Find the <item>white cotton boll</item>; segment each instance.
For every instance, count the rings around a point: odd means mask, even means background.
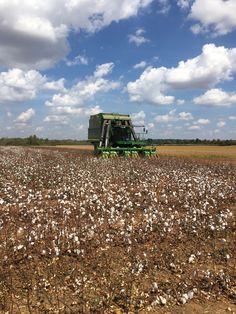
[[[153,289],[156,290],[158,289],[158,285],[155,281],[153,284]]]
[[[187,298],[191,300],[193,298],[194,294],[194,292],[193,291],[189,291],[187,295],[189,297]]]
[[[188,262],[190,263],[194,263],[195,259],[196,258],[194,254],[190,254],[192,255],[190,256]]]
[[[22,245],[18,245],[20,246],[17,246],[18,251],[19,250],[23,249],[24,246]]]
[[[162,305],[166,305],[167,301],[165,297],[160,296],[159,298],[161,306]]]
[[[156,300],[153,301],[151,305],[154,306],[161,304],[160,303],[160,299],[161,298],[157,297]]]
[[[24,232],[24,230],[21,226],[17,231],[17,236],[18,238],[23,236]]]
[[[182,296],[180,299],[180,301],[182,304],[186,304],[187,300],[186,298]]]
[[[76,242],[80,241],[79,240],[78,236],[74,236],[74,241]]]
[[[58,256],[60,252],[59,248],[56,246],[55,245],[55,250],[56,256]]]

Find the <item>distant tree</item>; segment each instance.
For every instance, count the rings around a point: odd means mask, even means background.
[[[36,135],[32,135],[28,137],[27,142],[28,145],[39,145],[39,140]]]

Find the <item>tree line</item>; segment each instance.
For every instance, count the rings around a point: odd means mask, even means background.
[[[217,145],[221,146],[236,145],[236,140],[230,139],[225,140],[215,139],[210,140],[208,139],[201,139],[198,138],[194,139],[149,139],[147,140],[150,145]]]
[[[57,139],[39,138],[35,135],[30,135],[29,137],[23,138],[8,138],[6,137],[0,138],[0,145],[3,146],[46,146],[67,145],[83,145],[90,144],[90,142],[86,140],[62,139]],[[225,140],[215,139],[211,140],[203,139],[195,138],[197,139],[152,139],[148,138],[146,143],[149,145],[219,145],[221,146],[236,145],[236,140],[229,139]]]

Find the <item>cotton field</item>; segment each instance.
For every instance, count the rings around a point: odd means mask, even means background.
[[[200,303],[222,299],[233,304],[236,300],[236,217],[236,166],[221,163],[199,162],[189,159],[164,157],[156,160],[146,159],[101,159],[77,152],[58,151],[47,149],[0,148],[0,313],[157,313],[179,307],[185,307],[189,302]]]

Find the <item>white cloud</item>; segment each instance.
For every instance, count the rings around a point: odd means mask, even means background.
[[[202,32],[213,32],[214,35],[224,35],[236,29],[236,0],[195,0],[191,7],[191,11],[189,15],[189,18],[193,19],[199,22],[192,28],[193,32],[197,33]],[[178,2],[184,2],[183,0]]]
[[[191,30],[195,35],[205,32],[201,25],[199,24],[195,24],[190,27]]]
[[[146,115],[144,111],[143,110],[136,113],[133,113],[131,116],[133,123],[137,125],[144,125],[145,123],[145,119]]]
[[[180,120],[183,120],[188,121],[193,119],[193,117],[191,113],[187,112],[180,112],[178,116],[179,121]]]
[[[78,32],[82,30],[89,32],[95,32],[115,21],[115,22],[132,17],[137,15],[139,11],[147,7],[153,0],[125,0],[115,1],[105,0],[101,1],[91,0],[49,0],[51,1],[43,0],[20,0],[20,6],[18,1],[1,0],[0,5],[1,18],[0,29],[0,64],[9,67],[16,67],[26,69],[41,69],[50,67],[56,62],[64,57],[69,52],[69,44],[67,39],[71,30]]]
[[[41,132],[45,129],[41,126],[37,126],[39,127],[36,127],[35,132]]]
[[[134,70],[135,69],[143,68],[147,66],[147,62],[146,61],[142,61],[138,63],[133,66]]]
[[[47,90],[64,90],[64,78],[57,81],[49,81],[47,77],[41,75],[38,71],[32,70],[28,71],[24,71],[19,69],[12,69],[5,72],[0,72],[0,102],[5,103],[10,102],[14,103],[15,102],[21,102],[34,99],[39,91],[44,89]]]
[[[177,101],[177,105],[181,105],[185,104],[185,100],[181,99],[178,99]]]
[[[67,116],[59,115],[50,115],[46,117],[45,116],[44,122],[53,123],[53,124],[57,124],[61,125],[59,124],[65,125],[69,123],[69,120]]]
[[[170,1],[168,0],[158,0],[159,8],[158,12],[162,14],[167,14],[171,8]]]
[[[148,67],[142,74],[135,82],[129,82],[127,85],[127,92],[128,90],[130,100],[136,102],[147,102],[162,105],[168,105],[174,102],[174,96],[165,96],[163,93],[165,89],[164,82],[164,77],[166,68],[154,68]]]
[[[202,128],[198,125],[193,125],[188,128],[190,130],[199,130]]]
[[[187,112],[181,112],[178,114],[176,114],[176,109],[169,111],[169,113],[165,115],[159,115],[155,116],[154,120],[157,122],[166,123],[180,121],[188,121],[193,119],[193,117],[191,113]]]
[[[64,91],[66,90],[64,86],[65,80],[66,79],[62,78],[56,81],[49,81],[44,84],[43,89],[51,90],[56,91]]]
[[[225,126],[226,124],[226,122],[224,121],[220,121],[217,123],[217,127],[221,128]]]
[[[177,0],[177,5],[181,7],[181,9],[185,9],[189,7],[190,6],[190,2],[192,2],[192,0]]]
[[[81,115],[82,111],[83,113],[83,108],[75,108],[68,106],[62,106],[60,107],[60,106],[55,108],[57,109],[52,111],[56,112],[59,115],[72,115],[76,116],[77,115]]]
[[[166,123],[168,123],[172,121],[176,121],[175,111],[177,110],[173,110],[168,113],[169,114],[163,115],[159,115],[155,116],[154,120],[157,122]]]
[[[148,131],[149,129],[153,129],[155,127],[154,123],[148,123],[147,126]]]
[[[120,87],[120,83],[115,81],[111,81],[106,79],[101,76],[109,73],[111,67],[105,66],[103,67],[102,65],[98,67],[93,76],[88,77],[84,80],[79,82],[70,89],[65,92],[67,93],[60,93],[53,96],[51,101],[45,102],[46,106],[58,108],[65,106],[70,107],[83,107],[86,101],[92,99],[97,93],[102,92],[106,92],[110,90],[116,89]]]
[[[225,106],[229,106],[235,104],[236,104],[236,93],[228,93],[224,91],[221,89],[213,89],[209,90],[202,95],[193,99],[193,102],[198,105],[220,106],[224,107]]]
[[[53,113],[45,117],[44,122],[60,125],[65,125],[69,124],[70,118],[72,116],[81,117],[93,115],[102,112],[102,110],[99,105],[92,107],[85,108],[87,107],[80,108],[66,107],[59,107],[53,108],[52,112]]]
[[[79,55],[75,57],[74,60],[70,61],[71,60],[66,60],[66,65],[70,67],[72,66],[79,65],[88,65],[88,58],[86,56],[82,55]]]
[[[102,112],[102,108],[101,110],[100,105],[99,107],[98,105],[93,107],[87,108],[84,109],[84,114],[87,116],[94,115],[99,113]]]
[[[16,118],[15,122],[25,124],[31,120],[34,115],[35,117],[35,110],[31,108],[29,108],[29,109],[24,112],[23,112]]]
[[[0,72],[0,102],[19,102],[31,99],[35,97],[38,90],[41,87],[46,83],[47,79],[46,77],[41,75],[39,72],[32,70],[27,72],[17,69],[13,69],[6,72]]]
[[[136,34],[132,34],[128,35],[129,42],[132,43],[136,44],[136,46],[139,46],[146,43],[150,42],[150,40],[144,37],[145,31],[145,30],[141,28],[139,29],[134,33]]]
[[[206,125],[210,123],[210,120],[208,119],[201,118],[197,120],[197,123],[202,125]]]
[[[236,120],[236,116],[231,116],[227,119],[232,120]]]
[[[115,64],[111,63],[105,63],[107,64],[102,64],[96,67],[96,69],[93,75],[88,77],[84,80],[80,81],[69,89],[57,94],[53,95],[51,101],[46,101],[45,105],[52,108],[51,109],[53,116],[62,115],[86,115],[95,114],[101,111],[101,107],[97,106],[86,109],[87,103],[90,100],[94,98],[94,96],[101,92],[107,92],[116,89],[120,87],[120,83],[116,81],[112,81],[104,78],[104,76],[108,75],[112,70]]]
[[[228,49],[222,46],[217,47],[213,44],[205,44],[202,49],[202,54],[192,59],[185,61],[180,61],[177,68],[167,69],[166,74],[166,84],[173,88],[206,88],[210,86],[213,86],[221,81],[230,80],[232,76],[232,73],[236,71],[236,48]]]
[[[97,66],[95,71],[94,73],[94,77],[96,78],[100,78],[107,75],[112,72],[114,65],[114,64],[115,63],[112,62],[103,64]]]
[[[232,79],[232,75],[236,70],[236,48],[228,49],[222,46],[217,47],[213,44],[205,44],[202,49],[202,53],[197,57],[184,61],[180,61],[176,68],[159,67],[159,68],[148,67],[136,81],[127,83],[127,89],[131,101],[142,102],[147,102],[159,105],[172,104],[175,99],[173,96],[166,96],[165,92],[170,89],[178,89],[209,88],[223,81],[230,80]]]

